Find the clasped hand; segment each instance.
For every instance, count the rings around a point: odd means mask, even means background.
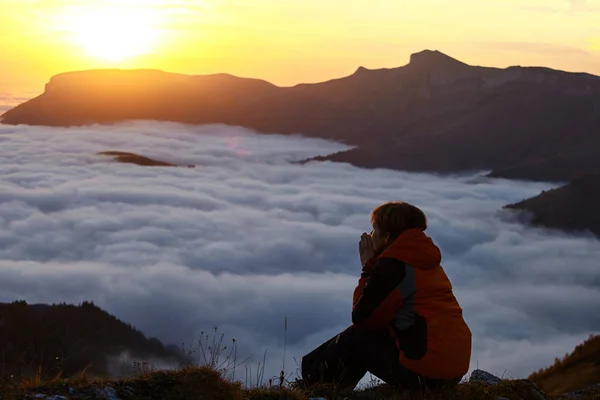
[[[364,266],[368,260],[370,260],[375,255],[372,238],[368,233],[364,232],[361,236],[359,243],[359,250],[361,265]]]

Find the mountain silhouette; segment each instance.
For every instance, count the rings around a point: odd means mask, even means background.
[[[171,346],[165,347],[157,338],[147,338],[139,331],[96,306],[91,302],[84,302],[78,306],[63,304],[52,305],[42,304],[29,305],[24,300],[11,303],[0,303],[0,380],[8,376],[18,379],[31,376],[39,373],[44,378],[55,377],[60,374],[64,377],[74,376],[85,370],[89,373],[101,376],[113,375],[109,362],[109,357],[118,357],[123,354],[142,359],[157,360],[175,365],[183,359],[183,354],[177,349]]]
[[[532,374],[527,378],[533,381],[544,391],[551,394],[560,394],[585,389],[593,385],[600,385],[600,335],[590,335],[588,339],[582,343],[576,346],[572,353],[568,353],[562,358],[556,358],[554,364]]]
[[[62,126],[115,122],[132,119],[146,119],[196,124],[221,123],[248,127],[265,133],[302,134],[307,136],[338,140],[356,147],[348,151],[315,159],[347,162],[361,167],[444,173],[471,170],[492,170],[492,176],[539,180],[565,181],[600,167],[597,150],[600,145],[600,78],[589,74],[564,72],[540,67],[510,67],[505,69],[471,66],[438,51],[426,50],[412,55],[408,64],[401,67],[369,70],[361,66],[350,76],[319,83],[279,87],[262,80],[241,78],[225,74],[191,76],[151,70],[97,70],[66,73],[54,76],[47,85],[43,94],[6,112],[2,117],[2,123]]]
[[[153,166],[172,167],[176,167],[177,165],[153,159],[140,155],[134,153],[118,151],[105,151],[97,153],[98,155],[109,156],[118,162],[123,163],[133,164],[141,166]],[[187,168],[194,168],[194,165],[188,165]]]
[[[600,203],[600,174],[584,174],[572,180],[569,184],[553,190],[545,191],[537,196],[518,203],[506,206],[506,208],[516,210],[525,210],[532,215],[531,223],[537,225],[569,231],[590,231],[600,238],[600,213],[597,208]]]

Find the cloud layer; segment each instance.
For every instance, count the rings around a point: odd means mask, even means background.
[[[63,302],[77,303],[88,299],[148,334],[169,343],[189,345],[214,327],[239,343],[241,355],[253,355],[253,369],[267,348],[267,376],[278,374],[283,360],[284,318],[288,317],[286,371],[295,372],[295,360],[350,324],[351,295],[359,274],[357,243],[361,232],[370,230],[369,213],[377,205],[388,200],[405,200],[421,207],[430,219],[428,233],[443,250],[443,264],[474,335],[472,365],[500,375],[522,377],[548,364],[600,329],[596,304],[600,304],[600,242],[586,235],[574,236],[520,225],[518,216],[499,210],[502,206],[537,194],[551,184],[491,180],[473,176],[446,177],[381,170],[364,170],[344,164],[320,163],[297,165],[289,162],[345,148],[333,142],[278,135],[262,136],[238,127],[214,126],[194,127],[167,123],[133,122],[126,124],[67,129],[0,125],[0,301]],[[180,165],[195,164],[197,168],[142,167],[118,163],[94,153],[108,150],[128,151]]]

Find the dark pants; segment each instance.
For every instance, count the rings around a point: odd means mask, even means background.
[[[303,357],[301,365],[303,382],[308,385],[319,383],[332,384],[341,389],[354,389],[360,380],[369,372],[386,383],[400,388],[409,390],[431,388],[437,388],[451,384],[455,384],[460,380],[442,380],[428,379],[413,372],[402,366],[399,361],[399,351],[387,330],[366,331],[351,326]]]

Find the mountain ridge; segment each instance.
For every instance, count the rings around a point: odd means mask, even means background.
[[[388,168],[411,171],[448,173],[469,170],[492,170],[493,176],[504,177],[520,166],[518,179],[565,181],[597,164],[595,155],[589,155],[589,149],[600,147],[600,139],[591,133],[600,130],[600,77],[586,73],[568,72],[542,67],[512,67],[502,68],[471,66],[438,51],[425,50],[411,55],[409,63],[399,67],[375,69],[360,67],[352,74],[318,83],[303,83],[288,87],[279,87],[264,80],[238,77],[228,74],[193,75],[175,74],[153,69],[125,70],[115,69],[66,72],[52,77],[41,95],[5,112],[1,117],[4,124],[67,126],[117,122],[132,119],[146,119],[198,124],[219,123],[242,126],[266,133],[296,134],[340,141],[358,148],[324,158],[365,167]],[[559,152],[566,154],[571,167],[566,174],[543,165],[533,172],[529,167],[535,160],[549,159]]]

